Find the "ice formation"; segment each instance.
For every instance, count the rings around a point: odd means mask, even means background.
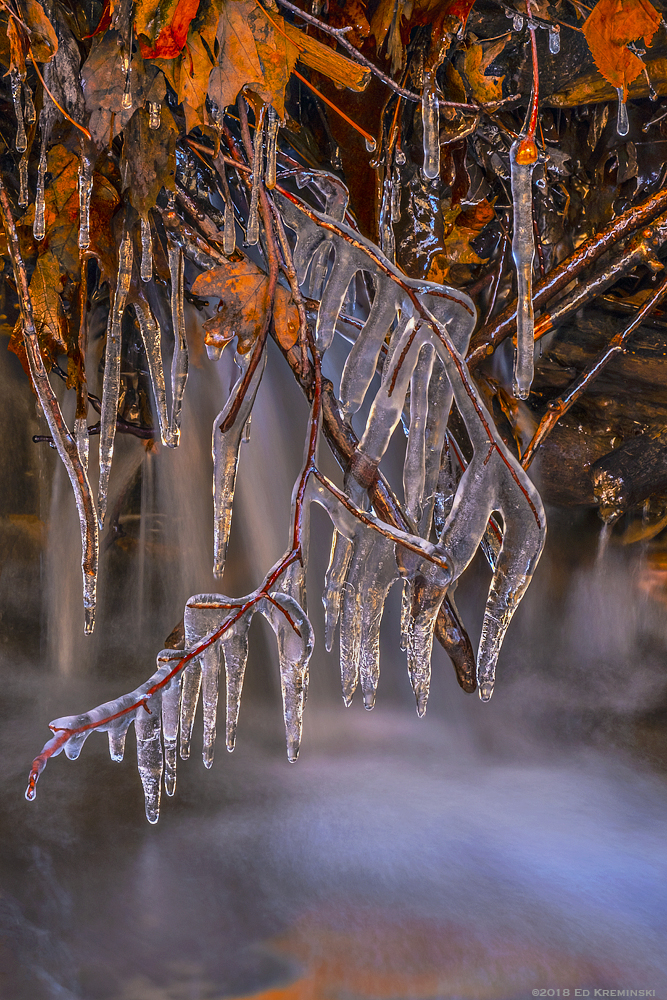
[[[203,762],[213,764],[220,676],[225,674],[225,746],[234,749],[252,615],[265,615],[277,637],[288,758],[296,761],[300,746],[313,634],[306,610],[305,589],[310,503],[318,503],[328,512],[334,528],[331,558],[324,585],[325,643],[330,650],[338,626],[343,697],[348,705],[360,684],[366,709],[375,704],[380,668],[379,639],[384,603],[394,581],[404,581],[403,626],[409,673],[420,716],[425,713],[429,693],[433,637],[440,607],[481,545],[493,567],[477,660],[477,684],[483,702],[492,696],[500,645],[541,553],[547,526],[538,492],[501,439],[462,361],[477,315],[469,297],[454,288],[406,278],[376,246],[344,223],[348,194],[336,178],[306,170],[298,180],[326,209],[318,213],[279,193],[273,195],[286,226],[296,235],[293,263],[304,291],[321,291],[314,342],[322,353],[332,344],[342,312],[356,302],[356,276],[364,273],[369,293],[364,320],[345,361],[340,384],[340,407],[347,422],[366,404],[369,414],[340,490],[317,466],[318,394],[313,403],[305,462],[293,491],[290,547],[254,593],[238,599],[212,593],[192,596],[185,607],[185,649],[160,652],[154,676],[136,690],[89,713],[51,723],[55,734],[34,763],[27,795],[34,798],[35,783],[48,758],[63,750],[73,759],[93,729],[108,731],[111,757],[121,759],[128,725],[135,721],[139,766],[149,822],[158,820],[161,780],[169,796],[175,791],[177,747],[184,758],[189,755],[196,708],[201,693],[204,723]],[[213,429],[214,483],[215,575],[223,575],[241,444],[266,363],[265,351],[243,391],[251,354],[237,357],[241,372]],[[372,488],[389,442],[402,419],[409,427],[404,470],[405,531],[381,521],[372,509]],[[167,426],[163,378],[160,384],[159,331],[148,307],[135,306],[151,368],[161,431]],[[172,373],[188,373],[178,355],[183,323],[183,258],[180,246],[169,247],[175,349]],[[133,245],[125,233],[109,329],[111,342],[123,312]],[[453,399],[466,426],[473,455],[466,465],[447,426]],[[519,223],[525,223],[532,169],[518,171]],[[114,365],[113,344],[108,344],[105,388],[109,415]],[[178,385],[176,378],[170,433],[174,432]],[[109,453],[108,417],[104,426],[105,454]],[[262,153],[256,131],[255,164]]]
[[[533,378],[534,364],[534,319],[532,295],[532,274],[535,251],[532,199],[532,177],[537,158],[537,147],[530,137],[519,137],[510,148],[511,182],[513,209],[513,225],[512,252],[517,274],[517,343],[514,370],[514,395],[524,400],[528,397]]]

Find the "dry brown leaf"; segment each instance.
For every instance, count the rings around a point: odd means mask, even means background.
[[[476,101],[482,104],[493,102],[502,99],[502,83],[505,77],[486,76],[486,70],[504,49],[511,36],[510,32],[490,45],[484,46],[471,35],[473,43],[466,52],[464,62],[464,71],[472,91],[472,95]]]
[[[612,86],[623,91],[623,99],[627,100],[628,86],[643,72],[644,64],[641,59],[627,48],[627,44],[643,37],[647,49],[651,46],[654,35],[661,23],[661,16],[648,0],[599,0],[583,27],[583,31],[599,71]]]
[[[162,107],[160,126],[157,130],[150,127],[148,111],[143,108],[137,110],[125,129],[121,172],[125,189],[129,189],[130,202],[142,217],[146,218],[149,210],[153,207],[162,188],[173,191],[175,184],[175,138],[178,131],[169,108]]]
[[[371,73],[362,66],[312,37],[300,31],[285,20],[282,25],[287,35],[300,49],[298,59],[302,64],[323,74],[336,84],[358,92],[364,91],[370,80]]]
[[[479,218],[474,215],[468,220],[464,215],[462,221],[467,224],[461,224],[462,209],[460,205],[451,207],[445,202],[442,207],[444,231],[441,249],[432,255],[427,276],[428,280],[444,284],[449,277],[452,267],[466,267],[465,276],[463,270],[457,271],[458,284],[469,280],[470,267],[484,262],[470,245],[471,240],[475,238],[486,223],[481,221],[484,214],[488,214],[486,209],[479,209]]]
[[[299,55],[299,48],[287,38],[284,29],[284,19],[274,12],[268,16],[260,6],[256,5],[249,15],[249,25],[254,38],[262,70],[262,82],[258,89],[257,85],[251,87],[265,102],[272,104],[281,119],[285,116],[284,100],[287,83]]]

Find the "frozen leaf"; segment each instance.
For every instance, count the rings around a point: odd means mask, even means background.
[[[452,207],[445,201],[441,209],[443,221],[443,234],[442,243],[443,249],[439,250],[432,256],[427,277],[431,281],[444,284],[450,276],[451,267],[457,266],[457,278],[470,279],[470,266],[484,263],[471,245],[471,241],[476,237],[487,222],[494,218],[494,213],[487,201],[479,204],[484,207],[473,206],[475,211],[468,209],[464,212],[460,205]],[[490,218],[486,213],[490,209]],[[464,271],[461,266],[466,266]]]
[[[59,293],[62,289],[60,264],[57,258],[50,250],[39,257],[30,282],[30,293],[32,301],[35,325],[41,352],[49,365],[53,364],[59,355],[67,354],[67,325],[61,297]],[[29,374],[23,339],[22,325],[19,320],[11,337],[9,347],[21,360],[25,370]]]
[[[209,77],[214,64],[215,41],[219,18],[219,5],[215,3],[201,5],[205,8],[200,12],[190,28],[185,49],[176,58],[155,60],[154,64],[162,70],[167,80],[176,93],[178,102],[182,103],[188,132],[200,124],[206,124],[208,120],[205,107]]]
[[[583,30],[598,69],[608,82],[623,92],[623,99],[627,100],[627,87],[644,71],[644,62],[628,48],[628,44],[642,37],[647,48],[651,46],[654,35],[661,23],[661,16],[648,0],[599,0],[584,24]]]

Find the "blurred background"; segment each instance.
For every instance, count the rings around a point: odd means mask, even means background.
[[[212,578],[211,424],[229,392],[233,362],[195,357],[185,399],[182,447],[172,452],[125,434],[117,436],[108,522],[102,540],[98,619],[94,637],[83,637],[78,526],[69,484],[53,450],[30,439],[46,430],[16,358],[1,349],[0,627],[1,711],[0,997],[6,1000],[218,1000],[256,995],[271,999],[441,998],[445,1000],[522,1000],[541,989],[648,989],[667,999],[666,908],[667,547],[660,537],[643,545],[600,544],[601,522],[592,508],[551,506],[546,550],[501,653],[496,693],[488,706],[461,691],[442,648],[434,651],[432,691],[426,719],[418,720],[399,641],[400,591],[390,594],[383,625],[382,675],[376,709],[366,714],[359,699],[346,711],[340,698],[337,655],[324,652],[320,597],[332,530],[324,513],[313,507],[309,601],[317,638],[300,760],[291,766],[286,759],[275,642],[267,624],[255,617],[236,751],[230,756],[220,744],[211,772],[200,763],[201,721],[196,723],[192,758],[180,762],[176,797],[164,801],[158,826],[147,825],[131,732],[124,764],[112,763],[104,736],[93,733],[76,763],[62,755],[48,764],[33,805],[23,798],[30,762],[47,738],[50,719],[85,710],[135,687],[153,672],[155,659],[190,594],[222,589]],[[273,348],[241,459],[225,593],[238,596],[254,588],[287,544],[290,491],[301,461],[307,406]],[[457,591],[457,602],[474,641],[478,638],[490,572],[481,560],[471,565]],[[332,460],[323,459],[326,472],[338,477]],[[90,439],[94,481],[97,445]]]

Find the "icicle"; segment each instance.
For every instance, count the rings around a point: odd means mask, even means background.
[[[450,580],[442,571],[431,565],[422,564],[422,572],[415,577],[411,597],[410,615],[407,630],[407,644],[408,670],[416,701],[419,718],[425,715],[430,689],[432,648],[436,619]]]
[[[428,412],[428,393],[434,361],[434,352],[431,345],[425,345],[422,349],[411,378],[410,389],[410,427],[403,473],[403,481],[406,513],[415,524],[419,524],[421,518],[426,474],[426,431]]]
[[[366,710],[370,710],[374,707],[380,672],[380,630],[384,606],[389,590],[398,576],[394,551],[394,543],[361,524],[349,568],[343,598],[343,607],[341,621],[341,671],[343,664],[343,649],[344,635],[348,630],[353,638],[358,636],[358,652],[359,676]],[[349,613],[354,617],[354,621],[350,620]]]
[[[388,168],[384,180],[379,225],[380,247],[385,256],[393,263],[395,259],[395,240],[393,226],[393,216],[392,212],[393,200],[393,191],[391,174]]]
[[[27,125],[33,125],[36,120],[36,112],[34,104],[32,91],[27,82],[23,81],[24,105],[24,120]]]
[[[271,625],[278,641],[281,683],[288,760],[293,763],[298,759],[302,734],[303,712],[308,692],[308,667],[314,644],[314,636],[311,624],[304,611],[293,598],[284,593],[274,592],[260,603],[260,609]]]
[[[377,144],[375,140],[371,138],[365,138],[365,147],[367,152],[372,153],[376,150]]]
[[[269,106],[268,110],[267,125],[266,164],[266,187],[271,190],[276,187],[276,167],[277,145],[277,138],[279,123],[278,115],[273,106]]]
[[[395,158],[395,163],[393,173],[391,192],[391,217],[392,223],[396,223],[400,221],[401,217],[401,173],[398,164],[398,153]]]
[[[263,150],[264,106],[259,114],[256,124],[253,151],[253,165],[251,195],[251,199],[248,217],[246,237],[246,244],[251,245],[257,244],[259,240],[259,194],[263,170]]]
[[[230,199],[225,202],[224,214],[223,237],[223,253],[228,256],[232,254],[236,247],[236,231],[233,205]]]
[[[207,648],[201,655],[203,720],[204,725],[202,757],[205,766],[210,769],[213,764],[216,735],[216,727],[220,665],[220,645],[216,643]]]
[[[522,399],[528,398],[533,378],[534,364],[534,318],[532,296],[532,274],[535,249],[533,226],[532,191],[532,177],[537,158],[537,149],[533,140],[527,137],[517,139],[510,149],[511,183],[513,206],[513,227],[512,252],[517,274],[517,344],[514,368],[514,380],[513,391],[515,396]]]
[[[560,25],[552,24],[549,28],[549,49],[550,53],[555,55],[560,52]]]
[[[624,97],[623,88],[616,88],[618,100],[617,132],[620,137],[626,136],[629,132],[629,121],[626,101]]]
[[[183,257],[181,248],[170,243],[169,250],[169,264],[171,280],[171,301],[172,323],[174,334],[174,348],[171,373],[172,397],[172,408],[170,426],[170,446],[175,447],[179,444],[180,434],[182,402],[188,375],[189,356],[185,330]]]
[[[137,764],[144,792],[146,817],[150,824],[156,824],[159,818],[162,774],[163,770],[163,755],[161,741],[161,699],[159,693],[147,701],[143,710],[138,711],[135,721],[135,729],[137,744]]]
[[[18,202],[19,207],[24,208],[28,207],[29,199],[28,174],[28,154],[24,153],[19,162],[19,168],[20,188]]]
[[[93,162],[82,146],[78,174],[79,196],[79,230],[78,245],[80,249],[87,249],[90,244],[90,223],[89,218],[91,197],[93,185]]]
[[[437,94],[435,73],[433,72],[425,77],[422,96],[423,149],[424,155],[423,173],[427,180],[431,180],[439,176],[440,168],[439,119],[439,106]]]
[[[164,774],[165,792],[170,797],[174,795],[176,786],[177,752],[179,717],[181,686],[181,679],[179,676],[162,695],[162,720],[164,763]]]
[[[121,333],[122,319],[131,281],[133,257],[133,245],[129,232],[125,231],[120,247],[116,287],[108,320],[101,414],[100,442],[99,446],[100,464],[98,495],[98,514],[100,530],[103,526],[107,507],[109,479],[114,449],[120,382]]]
[[[252,414],[250,414],[247,419],[245,423],[243,431],[241,440],[243,444],[249,443],[251,438],[251,434]]]
[[[140,225],[141,227],[141,244],[142,250],[140,275],[143,282],[151,282],[153,275],[153,252],[150,219],[142,217]]]
[[[27,138],[25,129],[22,104],[21,100],[22,92],[22,83],[20,73],[15,70],[10,70],[10,79],[11,89],[17,123],[17,128],[15,144],[15,148],[17,152],[22,153],[26,151],[27,147]]]
[[[325,647],[328,653],[332,651],[336,628],[339,618],[342,593],[352,552],[352,543],[334,528],[332,540],[329,564],[325,576],[325,585],[322,599],[325,615]],[[343,695],[346,705],[350,704],[356,685],[356,679],[353,677],[348,680],[343,678]]]
[[[225,635],[221,644],[223,649],[226,681],[226,716],[225,741],[228,752],[232,752],[235,747],[240,704],[245,670],[248,654],[248,633],[252,615],[247,614]]]
[[[125,84],[124,91],[121,103],[123,109],[127,110],[131,109],[133,101],[132,99],[131,84],[131,56],[127,53],[123,53],[123,69],[125,73]]]
[[[136,302],[134,306],[147,358],[159,425],[161,440],[163,445],[170,446],[171,440],[167,410],[166,391],[161,346],[161,331],[149,307],[145,304],[145,309]]]
[[[43,109],[40,116],[41,138],[40,156],[38,167],[33,234],[35,240],[40,241],[44,239],[45,233],[45,176],[47,168],[47,146],[50,129],[50,121],[48,113]]]
[[[85,415],[84,417],[76,418],[74,424],[74,435],[80,460],[83,467],[87,472],[89,461],[89,439],[87,423],[87,419]]]
[[[161,108],[162,106],[160,102],[148,102],[149,120],[149,128],[153,130],[159,130],[161,123]]]
[[[223,577],[227,548],[231,529],[232,513],[238,464],[239,450],[244,429],[252,409],[266,363],[266,351],[262,357],[254,372],[233,425],[223,434],[220,428],[232,406],[242,383],[248,356],[243,359],[244,368],[229,396],[225,406],[215,419],[213,427],[212,447],[214,464],[213,495],[214,499],[214,560],[213,573],[216,578]]]
[[[189,758],[193,726],[201,685],[202,670],[199,660],[192,660],[188,664],[183,673],[180,712],[180,757],[185,760]],[[186,647],[188,643],[188,633],[186,628]]]

